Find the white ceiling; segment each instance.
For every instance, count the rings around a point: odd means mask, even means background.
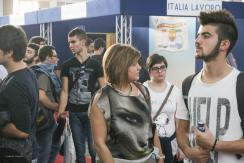
[[[79,2],[83,0],[18,0],[21,1],[52,1],[65,2]]]

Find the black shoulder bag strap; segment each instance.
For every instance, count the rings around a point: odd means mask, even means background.
[[[157,112],[153,118],[153,120],[154,122],[162,110],[168,99],[173,89],[174,85],[171,85],[171,86],[163,102]]]
[[[147,89],[139,83],[137,82],[133,82],[134,84],[142,94],[146,102],[150,108],[151,110],[151,105],[149,92],[148,89]],[[156,127],[156,125],[152,122],[152,118],[151,120],[152,128],[153,140],[154,138]]]
[[[70,88],[68,92],[70,93],[70,92],[73,88],[77,82],[78,80],[81,76],[80,72],[76,77],[73,83],[72,83]]]
[[[141,84],[137,82],[133,82],[134,84],[139,90],[142,94],[147,104],[151,107],[150,98],[149,93],[147,89],[145,89],[145,87],[141,85]]]

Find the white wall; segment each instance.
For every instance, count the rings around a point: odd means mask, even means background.
[[[0,0],[0,16],[3,16],[3,0]]]
[[[2,0],[3,2],[3,15],[9,15],[13,13],[13,0]]]

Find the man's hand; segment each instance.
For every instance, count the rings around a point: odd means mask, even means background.
[[[180,148],[177,149],[176,157],[178,161],[180,161],[184,159],[185,157],[186,159],[186,157]]]
[[[69,115],[69,113],[68,112],[64,112],[58,115],[57,123],[65,123],[66,121],[66,117],[70,116]]]
[[[212,148],[214,144],[215,140],[215,138],[207,126],[205,126],[205,132],[201,132],[196,128],[195,127],[195,132],[197,145],[204,149],[209,150],[209,152]]]
[[[210,151],[208,150],[202,149],[202,148],[198,146],[194,146],[196,147],[188,148],[188,150],[186,152],[186,156],[190,159],[195,161],[199,163],[205,163],[209,160],[210,156]]]

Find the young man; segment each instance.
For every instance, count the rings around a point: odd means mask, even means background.
[[[94,45],[94,52],[92,56],[94,58],[98,60],[100,64],[102,64],[103,54],[105,51],[106,45],[105,41],[101,38],[97,38],[96,40],[95,38]]]
[[[82,29],[76,28],[69,32],[68,37],[69,47],[72,52],[75,56],[68,60],[62,65],[61,72],[62,88],[60,98],[59,113],[63,113],[65,110],[69,111],[69,119],[73,138],[76,151],[76,155],[77,163],[85,163],[85,140],[88,139],[89,152],[92,158],[92,162],[95,163],[96,156],[95,151],[93,144],[91,132],[90,124],[88,116],[88,108],[91,98],[94,93],[96,80],[100,84],[98,85],[102,86],[104,85],[103,72],[100,64],[96,60],[89,57],[85,44],[86,42],[86,34]]]
[[[199,17],[201,26],[198,31],[197,37],[195,41],[197,59],[202,59],[204,63],[202,69],[194,78],[191,85],[188,96],[188,106],[186,107],[182,97],[180,100],[179,108],[176,115],[179,120],[179,125],[177,131],[177,138],[179,145],[187,157],[191,160],[198,162],[231,163],[239,163],[244,162],[244,156],[238,158],[236,154],[244,154],[244,140],[242,139],[243,131],[240,125],[241,120],[238,111],[236,93],[236,85],[237,77],[240,72],[236,69],[228,64],[226,59],[227,55],[234,46],[238,37],[238,33],[234,18],[228,11],[224,10],[218,10],[220,11],[201,12]],[[206,132],[201,132],[197,129],[196,129],[198,121],[203,120],[206,125]]]
[[[39,100],[40,102],[39,107],[44,111],[46,111],[48,116],[46,126],[41,128],[43,129],[38,130],[37,135],[37,140],[39,144],[40,148],[38,160],[38,163],[48,163],[51,151],[54,129],[56,128],[56,124],[54,118],[54,111],[58,111],[58,100],[61,87],[61,83],[54,71],[54,68],[58,61],[58,57],[55,49],[53,46],[45,45],[39,49],[38,53],[40,64],[38,64],[32,67],[36,72],[39,88]]]
[[[4,66],[8,70],[8,75],[1,84],[0,89],[0,150],[0,162],[10,162],[14,163],[25,162],[29,162],[33,159],[37,158],[37,149],[35,135],[35,121],[37,113],[38,103],[38,88],[36,78],[34,73],[29,69],[28,69],[23,61],[27,45],[27,40],[26,35],[20,27],[16,27],[11,25],[8,25],[0,27],[0,64]]]
[[[93,55],[94,51],[94,43],[92,39],[91,38],[87,38],[86,40],[86,44],[87,52],[89,56]]]
[[[46,45],[47,45],[47,40],[44,38],[40,36],[34,36],[30,38],[29,43],[34,43],[40,46],[40,47]]]

